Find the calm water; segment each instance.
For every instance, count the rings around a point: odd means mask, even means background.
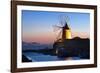
[[[64,58],[60,58],[56,56],[46,55],[39,53],[29,52],[25,52],[27,53],[23,53],[28,59],[32,60],[32,62],[47,61],[54,61],[67,60],[79,60],[81,58],[77,57],[70,57]]]

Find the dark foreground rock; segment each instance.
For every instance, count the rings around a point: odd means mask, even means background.
[[[30,60],[24,55],[22,55],[22,62],[32,62],[32,60]]]
[[[90,41],[91,40],[87,39],[73,38],[75,39],[70,39],[66,40],[63,42],[55,42],[53,46],[58,57],[79,57],[83,59],[89,59],[90,57]]]

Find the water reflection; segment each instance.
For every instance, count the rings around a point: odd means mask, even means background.
[[[77,57],[66,57],[68,58],[64,57],[61,57],[49,55],[42,54],[40,53],[30,52],[26,52],[22,54],[25,55],[27,58],[32,60],[32,62],[36,62],[45,61],[55,61],[68,60],[79,60],[81,58]]]

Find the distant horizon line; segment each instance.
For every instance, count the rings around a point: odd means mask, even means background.
[[[43,43],[35,41],[26,41],[22,40],[22,42],[28,43],[32,43],[41,44],[53,44],[55,41],[51,43]],[[89,37],[85,38],[78,37],[74,37],[71,39],[77,39],[75,38],[84,39],[89,39],[90,41],[90,38]],[[69,38],[69,40],[70,40],[70,39]]]

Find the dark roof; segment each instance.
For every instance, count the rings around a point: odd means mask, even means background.
[[[64,28],[67,29],[69,29],[68,24],[66,22]]]

